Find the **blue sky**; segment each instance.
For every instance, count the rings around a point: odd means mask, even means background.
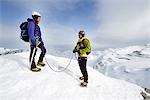
[[[150,2],[147,0],[31,0],[0,0],[0,46],[10,48],[28,48],[28,44],[21,41],[19,37],[20,29],[19,31],[19,26],[21,22],[26,21],[27,18],[31,16],[32,11],[37,11],[41,13],[42,17],[40,25],[42,32],[42,36],[46,46],[49,48],[57,49],[62,48],[65,50],[72,49],[75,44],[77,40],[77,33],[81,30],[85,30],[87,36],[91,41],[92,47],[95,49],[100,49],[112,47],[119,47],[131,45],[143,45],[150,42],[150,31],[148,27],[150,27],[150,6],[149,8]]]
[[[31,2],[28,0],[22,0],[24,1],[16,0],[1,0],[1,15],[2,23],[8,25],[6,24],[10,24],[10,22],[12,22],[11,24],[18,24],[18,20],[19,21],[24,18],[31,17],[31,13],[33,10],[41,12],[42,16],[45,21],[44,25],[45,24],[46,26],[46,23],[50,22],[74,26],[77,26],[82,25],[90,29],[95,28],[98,23],[96,19],[95,20],[96,14],[96,8],[95,4],[96,2],[92,0],[86,0],[78,1],[74,3],[66,1],[69,4],[73,6],[74,7],[66,7],[66,8],[63,6],[69,6],[67,5],[68,4],[64,5],[65,2],[59,2],[61,3],[57,5],[57,3],[55,7],[51,6],[51,3],[54,3],[50,0],[36,0]],[[59,8],[57,8],[57,6],[62,7],[60,6],[64,7],[63,9]],[[31,6],[31,7],[28,8],[28,6]],[[33,5],[35,6],[32,7],[32,4]],[[45,10],[47,11],[44,11]]]

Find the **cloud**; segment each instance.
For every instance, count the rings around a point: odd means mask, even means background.
[[[150,6],[149,8],[150,2],[147,1],[149,0],[99,0],[98,7],[99,11],[97,15],[97,17],[101,23],[101,24],[97,30],[97,34],[95,38],[99,38],[94,40],[98,41],[97,42],[97,44],[99,40],[99,43],[104,42],[102,43],[113,45],[111,44],[113,41],[114,45],[113,43],[114,47],[115,45],[115,42],[117,46],[119,41],[120,42],[120,46],[125,44],[128,43],[128,44],[150,42],[150,28],[149,30],[150,24]]]
[[[15,23],[9,23],[11,24],[5,23],[0,24],[0,28],[2,28],[2,30],[0,30],[0,37],[2,38],[0,41],[1,41],[0,46],[9,47],[19,47],[17,46],[24,47],[25,46],[19,37],[20,35],[19,24],[27,19],[27,15],[29,17],[31,16],[31,12],[34,10],[41,12],[43,17],[40,24],[41,29],[43,34],[42,35],[46,45],[51,48],[58,47],[62,48],[62,47],[66,49],[70,48],[74,45],[75,45],[73,41],[77,42],[76,41],[76,37],[78,36],[74,33],[76,33],[76,29],[73,28],[73,27],[65,25],[63,25],[57,22],[51,22],[50,15],[49,13],[54,12],[66,10],[72,10],[76,8],[78,6],[74,5],[80,2],[80,0],[21,0],[23,1],[18,0],[14,0],[13,2],[8,0],[4,1],[7,2],[7,5],[11,5],[11,7],[14,7],[18,9],[24,9],[22,10],[27,12],[15,12],[13,13],[17,13],[20,18],[16,19],[15,22]],[[7,10],[8,12],[4,12],[5,9],[3,9],[3,13],[1,14],[8,13],[10,12]],[[0,19],[4,20],[3,19],[2,16]],[[24,13],[26,13],[25,17],[24,14]],[[15,24],[16,22],[18,24]],[[10,9],[12,8],[8,8]],[[9,31],[8,29],[9,27]]]
[[[46,27],[41,26],[41,28],[43,31],[43,37],[47,43],[47,44],[55,46],[53,45],[71,45],[73,42],[74,41],[76,40],[77,34],[74,34],[77,32],[74,28],[67,26],[55,23],[50,23],[45,26]]]
[[[78,4],[83,3],[88,1],[86,0],[20,0],[15,0],[11,1],[9,0],[5,0],[9,2],[9,6],[16,8],[12,11],[19,11],[16,9],[20,9],[19,12],[14,12],[16,16],[15,23],[17,23],[17,24],[13,25],[14,23],[1,23],[0,26],[1,30],[0,33],[1,41],[9,46],[10,46],[10,42],[14,47],[22,45],[20,46],[24,46],[22,42],[18,39],[19,35],[15,33],[19,33],[19,24],[28,17],[31,16],[31,12],[34,10],[39,11],[42,15],[42,19],[40,24],[43,35],[42,34],[44,42],[45,40],[45,45],[49,47],[65,49],[69,49],[73,47],[77,41],[77,34],[80,29],[78,28],[83,28],[86,32],[87,33],[87,37],[91,40],[91,44],[94,51],[94,49],[98,49],[110,47],[117,47],[135,44],[142,44],[150,42],[150,6],[150,2],[147,1],[149,0],[91,0],[94,1],[94,7],[93,7],[95,12],[91,13],[92,18],[97,20],[99,21],[95,24],[89,21],[89,22],[86,23],[91,25],[90,29],[86,28],[85,24],[82,26],[81,20],[84,20],[84,16],[81,18],[77,16],[76,21],[77,19],[77,24],[73,16],[72,18],[72,19],[68,16],[72,16],[77,15],[73,13],[70,14],[69,10],[70,11],[74,11],[74,9],[78,8]],[[62,19],[66,17],[62,17],[58,16],[62,14],[59,13],[64,13],[65,11],[68,17],[64,20]],[[3,13],[0,14],[8,13],[9,15],[9,10],[7,9],[3,9]],[[66,21],[68,21],[67,18],[70,18],[70,22],[68,25]],[[51,15],[56,14],[55,17]],[[59,19],[63,20],[61,23]],[[87,10],[88,9],[84,9],[83,11]],[[88,20],[85,20],[85,22],[88,21]],[[72,21],[73,24],[71,24]],[[6,19],[7,21],[7,16]]]

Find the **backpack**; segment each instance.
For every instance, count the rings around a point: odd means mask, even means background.
[[[23,41],[28,42],[29,42],[28,27],[27,29],[28,22],[24,22],[20,25],[21,33],[20,37]]]
[[[85,53],[88,55],[91,53],[91,49],[89,48],[88,48],[89,50],[90,51]],[[84,39],[83,38],[82,43],[84,46],[85,47],[84,41],[87,39]]]

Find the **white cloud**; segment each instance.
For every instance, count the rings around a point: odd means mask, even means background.
[[[118,46],[122,46],[126,44],[130,44],[128,45],[134,44],[150,42],[150,4],[149,0],[97,0],[97,4],[96,4],[98,9],[96,13],[97,13],[97,19],[99,20],[100,24],[99,28],[96,30],[86,30],[87,33],[94,33],[92,34],[88,34],[88,37],[91,41],[93,48],[100,48]],[[58,23],[45,22],[46,16],[47,18],[49,14],[53,9],[53,11],[57,10],[61,11],[63,10],[70,9],[71,10],[77,8],[76,4],[80,3],[82,1],[80,0],[28,0],[24,0],[20,1],[18,0],[18,4],[15,5],[22,7],[26,7],[25,8],[29,14],[34,10],[36,10],[44,14],[44,18],[42,18],[41,23],[41,27],[43,35],[43,39],[49,47],[54,46],[70,46],[70,47],[74,46],[77,40],[77,34],[79,30],[73,27],[65,25],[62,25]],[[15,40],[18,36],[17,32],[19,33],[18,29],[19,30],[18,26],[12,27],[12,25],[10,30],[6,30],[8,26],[0,25],[1,28],[4,28],[3,31],[4,32],[0,31],[0,37],[7,38],[13,38],[13,39],[15,43]],[[24,18],[18,20],[20,21],[28,16],[24,16]]]
[[[150,28],[149,30],[150,24],[150,5],[148,1],[149,0],[99,0],[99,4],[98,6],[99,10],[97,18],[98,18],[101,23],[97,31],[98,34],[97,35],[99,38],[99,43],[104,42],[105,42],[105,44],[109,43],[114,42],[113,46],[114,44],[115,46],[115,41],[120,43],[120,45],[122,45],[121,43],[130,43],[131,41],[131,44],[135,42],[135,43],[145,42],[149,40],[150,43]]]
[[[68,26],[62,25],[55,23],[47,23],[46,25],[42,25],[40,24],[41,31],[42,33],[43,41],[44,41],[46,46],[50,49],[52,48],[52,49],[56,48],[55,49],[61,48],[64,49],[64,50],[73,48],[76,42],[77,42],[78,36],[77,34],[78,32],[79,31],[73,28]],[[0,43],[1,41],[0,46],[7,47],[17,47],[24,48],[29,45],[28,43],[24,43],[20,38],[20,30],[18,25],[11,26],[5,25],[1,25],[0,23],[0,28],[2,28],[2,30],[0,30],[0,39],[1,37],[0,41]],[[8,31],[8,27],[10,27],[10,28]]]
[[[75,29],[71,27],[64,25],[62,25],[58,23],[53,23],[49,22],[45,23],[46,18],[44,17],[48,17],[49,13],[51,13],[51,11],[60,10],[60,11],[68,9],[73,9],[76,7],[75,4],[80,2],[80,0],[20,0],[15,0],[12,2],[18,2],[16,3],[12,3],[13,6],[17,6],[18,8],[20,7],[24,9],[28,12],[29,16],[28,17],[30,17],[32,11],[35,10],[40,12],[41,14],[42,12],[42,16],[44,16],[41,21],[40,28],[41,26],[43,40],[45,41],[45,45],[49,46],[50,47],[66,46],[67,48],[72,46],[76,44],[73,43],[76,42],[77,37]],[[15,47],[16,47],[16,42],[18,42],[19,46],[22,45],[22,47],[26,46],[26,44],[25,46],[19,37],[20,35],[19,23],[20,25],[21,21],[25,21],[27,19],[27,16],[22,16],[24,17],[17,20],[18,24],[13,26],[6,24],[8,25],[3,24],[1,25],[0,23],[0,28],[2,28],[2,30],[0,30],[0,37],[4,39],[1,39],[1,43],[0,45],[5,46],[6,43],[9,47],[11,45]],[[10,28],[8,31],[8,27]],[[26,12],[21,12],[24,13]]]
[[[41,26],[41,28],[43,31],[42,30],[43,36],[43,37],[47,43],[47,44],[52,45],[70,45],[74,42],[72,41],[76,41],[77,34],[76,33],[75,35],[76,31],[75,29],[71,27],[58,24],[54,23],[50,23],[45,26],[46,27]]]

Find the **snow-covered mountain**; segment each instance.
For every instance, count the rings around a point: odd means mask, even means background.
[[[29,50],[19,49],[10,49],[4,48],[0,48],[0,56],[3,55],[12,54],[24,52]]]
[[[103,51],[92,51],[88,58],[88,65],[93,68],[97,70],[107,76],[115,78],[124,80],[138,85],[145,88],[149,88],[150,90],[150,80],[149,82],[150,76],[150,44],[145,44],[147,45],[139,46],[131,46],[123,48],[115,48],[117,49],[111,48],[107,49]],[[64,52],[56,53],[54,54],[60,54],[55,56],[60,56],[69,58],[71,56],[72,52],[73,51],[66,51]]]
[[[89,84],[87,88],[83,88],[79,85],[81,81],[80,82],[79,77],[81,74],[76,60],[73,60],[68,68],[64,71],[60,73],[55,72],[50,69],[47,64],[44,68],[42,68],[41,72],[35,73],[30,71],[30,69],[28,59],[29,52],[22,52],[24,53],[11,54],[3,56],[0,56],[0,61],[1,65],[0,70],[0,100],[143,100],[143,98],[140,93],[145,90],[139,86],[135,84],[122,80],[109,77],[106,76],[91,68],[90,63],[87,68],[89,75]],[[69,62],[70,59],[59,57],[52,56],[47,54],[46,59],[53,69],[57,70],[61,70],[66,67],[66,66]],[[36,61],[37,59],[39,54],[39,52],[36,57]],[[99,67],[97,63],[96,65]]]
[[[132,46],[124,48],[115,49],[111,49],[111,48],[104,51],[99,56],[94,58],[95,59],[91,59],[92,64],[89,64],[92,66],[101,73],[102,73],[105,75],[115,78],[125,80],[132,83],[136,84],[142,87],[145,87],[150,89],[150,53],[150,45],[145,45],[147,46]]]

